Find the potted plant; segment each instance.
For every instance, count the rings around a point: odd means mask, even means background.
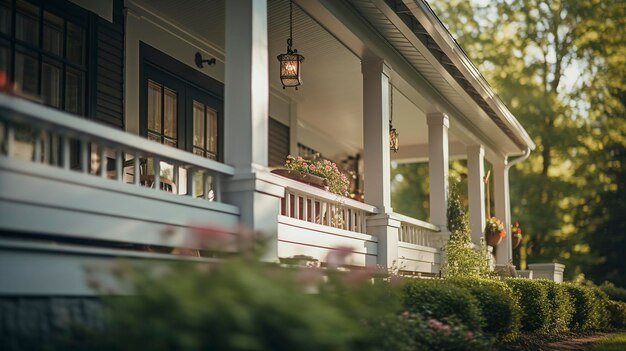
[[[516,221],[511,227],[512,243],[512,248],[514,249],[518,247],[521,242],[522,236],[522,231],[520,227],[519,222]]]
[[[487,221],[484,233],[488,244],[489,245],[494,247],[498,245],[506,235],[506,232],[502,221],[495,217],[490,217]]]
[[[339,171],[336,163],[326,160],[316,160],[314,161],[305,159],[300,156],[296,157],[289,155],[285,163],[285,169],[277,169],[272,171],[273,173],[329,191],[342,196],[348,196],[349,180],[347,176]]]

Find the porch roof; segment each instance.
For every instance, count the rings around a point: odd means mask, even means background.
[[[468,111],[467,104],[468,99],[481,110],[481,115],[486,115],[491,122],[496,125],[520,151],[516,152],[509,148],[497,150],[508,155],[535,149],[535,144],[526,131],[496,94],[450,33],[439,19],[425,0],[349,0],[354,7],[384,38],[391,45],[403,56],[440,92],[468,118],[470,123],[475,125],[484,132],[489,129],[489,123]]]

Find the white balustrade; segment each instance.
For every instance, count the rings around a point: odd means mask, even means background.
[[[0,94],[0,157],[11,159],[23,160],[111,180],[131,186],[142,186],[165,192],[213,201],[221,201],[220,182],[223,176],[231,175],[235,172],[230,166],[134,135],[53,109],[14,97]]]
[[[398,235],[398,241],[428,247],[436,247],[438,238],[434,234],[440,232],[440,229],[436,226],[427,222],[422,221],[406,216],[398,214],[394,214],[395,217],[401,220],[401,226]]]

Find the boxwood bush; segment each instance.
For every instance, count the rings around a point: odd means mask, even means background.
[[[625,302],[626,304],[626,289],[618,287],[617,287],[611,283],[607,282],[606,282],[599,286],[601,290],[606,293],[611,300]]]
[[[520,278],[508,278],[504,280],[518,297],[522,311],[521,320],[521,328],[523,331],[546,332],[550,322],[550,303],[548,297],[547,286],[535,280]]]
[[[485,320],[484,332],[495,336],[502,341],[513,341],[519,336],[520,324],[520,318],[522,313],[517,296],[513,292],[511,288],[503,282],[499,280],[475,278],[453,278],[449,280],[454,284],[468,290],[477,300],[483,316]]]
[[[573,317],[574,309],[573,303],[566,287],[553,281],[541,279],[536,281],[545,286],[547,290],[547,296],[549,301],[550,311],[549,323],[547,327],[546,332],[554,334],[561,333],[569,331],[570,324]]]
[[[596,292],[598,290],[588,286],[584,286],[567,283],[563,283],[572,299],[574,307],[574,312],[572,321],[570,323],[570,329],[578,331],[589,331],[599,329],[603,323],[603,317],[601,313],[606,313],[606,307],[602,305],[607,302],[602,300]]]
[[[607,305],[610,317],[610,323],[613,328],[621,329],[626,328],[626,303],[621,301],[616,301],[610,300]]]
[[[405,285],[404,304],[405,308],[411,312],[420,314],[428,318],[435,318],[440,320],[457,319],[467,326],[472,330],[480,330],[484,323],[484,319],[480,311],[478,300],[467,290],[455,285],[452,281],[440,279],[409,279]]]

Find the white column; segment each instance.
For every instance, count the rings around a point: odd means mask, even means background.
[[[225,80],[224,157],[226,163],[235,167],[236,173],[234,177],[226,179],[223,189],[224,201],[238,206],[240,210],[240,222],[248,228],[266,235],[267,249],[264,259],[270,261],[278,261],[277,219],[280,208],[280,200],[284,193],[284,188],[277,184],[273,176],[266,172],[268,152],[268,121],[269,99],[268,63],[267,0],[262,0],[226,0],[225,52],[226,64]]]
[[[429,141],[428,140],[429,152],[429,168],[430,190],[430,222],[442,228],[443,231],[447,231],[447,214],[448,192],[448,174],[449,164],[448,160],[449,156],[448,149],[448,135],[449,121],[448,116],[441,112],[427,113],[427,118]]]
[[[472,240],[475,244],[479,244],[482,236],[485,225],[485,196],[484,169],[484,148],[480,145],[469,145],[467,149],[468,179],[468,188],[469,210],[471,233]]]
[[[507,234],[501,243],[495,248],[496,252],[496,264],[508,264],[512,257],[512,244],[510,226],[510,207],[509,184],[507,163],[506,159],[501,159],[492,161],[493,169],[494,198],[495,214],[496,217],[503,221],[505,228]]]
[[[362,62],[363,84],[363,130],[364,150],[363,155],[365,184],[364,188],[365,194],[365,201],[369,204],[378,207],[380,213],[391,213],[390,176],[389,118],[390,108],[389,104],[390,90],[389,79],[390,67],[385,64],[383,60],[377,59]]]
[[[266,167],[268,154],[268,121],[269,99],[268,60],[267,0],[230,0],[226,1],[225,50],[226,63],[225,82],[224,155],[225,162],[235,167],[238,173],[252,173],[256,166]]]

